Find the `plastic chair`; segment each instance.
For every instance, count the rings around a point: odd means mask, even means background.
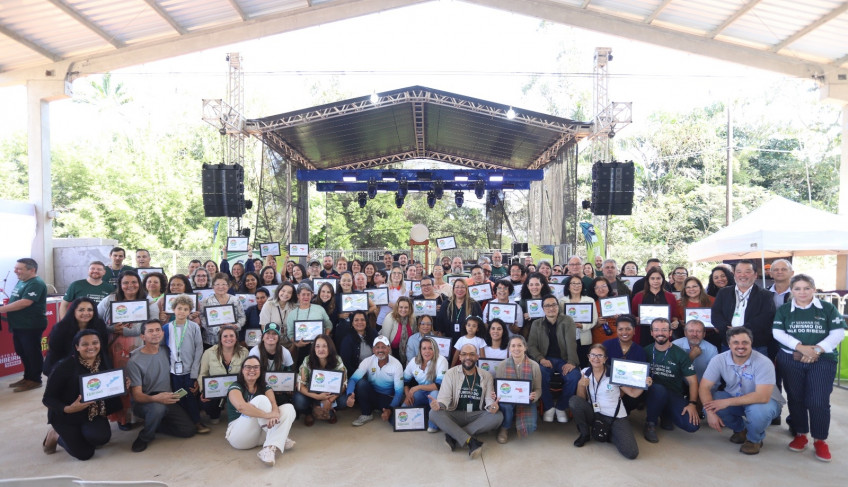
[[[169,487],[165,482],[143,480],[135,481],[97,481],[75,480],[74,483],[77,486],[102,487],[116,487],[121,486],[144,487]]]
[[[33,486],[44,487],[76,487],[75,481],[79,481],[80,477],[68,476],[53,476],[51,477],[20,478],[0,479],[0,486],[7,487],[22,487]]]

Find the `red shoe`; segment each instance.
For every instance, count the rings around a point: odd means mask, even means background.
[[[791,451],[798,452],[804,451],[806,449],[808,442],[806,435],[798,434],[788,446]]]
[[[825,462],[831,462],[831,455],[827,443],[823,440],[815,440],[814,443],[815,453],[815,457],[819,460]]]

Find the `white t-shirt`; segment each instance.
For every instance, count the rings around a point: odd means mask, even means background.
[[[413,357],[407,365],[404,371],[404,380],[407,381],[414,378],[419,385],[427,385],[430,383],[426,380],[427,374],[427,370],[421,369]],[[445,357],[437,355],[436,374],[434,381],[437,385],[441,383],[444,375],[447,371],[449,367],[448,363]],[[428,362],[427,368],[431,367]]]
[[[485,358],[490,359],[494,359],[503,360],[508,358],[508,349],[502,349],[494,348],[487,346],[484,349]]]
[[[466,344],[471,344],[477,347],[478,353],[487,346],[486,342],[481,338],[476,336],[470,339],[465,336],[460,337],[453,347],[457,350],[461,350],[462,346]]]
[[[585,377],[588,370],[589,374],[590,383],[588,387],[589,392],[588,397],[591,404],[599,404],[601,414],[608,416],[613,416],[621,396],[620,387],[610,383],[610,378],[607,374],[603,375],[599,384],[595,381],[594,376],[591,372],[591,367],[581,370],[582,373]],[[616,418],[622,418],[628,416],[623,403],[619,408]],[[597,388],[597,398],[596,395],[596,386]]]
[[[283,358],[282,356],[283,366],[285,367],[289,367],[294,365],[293,359],[289,351],[285,347],[281,347]],[[248,356],[260,358],[259,345],[253,347],[250,351]],[[273,362],[266,365],[270,368],[272,366]]]

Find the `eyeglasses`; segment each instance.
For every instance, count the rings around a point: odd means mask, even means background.
[[[549,309],[557,308],[560,306],[556,303],[550,303],[548,304],[544,304],[543,307]]]
[[[242,369],[246,370],[255,371],[260,369],[262,367],[258,365],[254,365],[256,366],[242,366]]]
[[[597,354],[592,353],[588,354],[589,358],[600,359],[605,358],[605,355],[603,354]]]
[[[477,356],[477,354],[472,352],[470,353],[459,353],[460,357],[472,357]]]

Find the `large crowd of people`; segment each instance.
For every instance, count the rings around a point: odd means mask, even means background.
[[[294,444],[288,433],[298,417],[308,428],[317,420],[337,423],[339,409],[359,408],[352,426],[361,426],[377,418],[394,423],[397,407],[423,408],[426,432],[442,432],[451,450],[462,449],[473,459],[483,450],[482,434],[495,431],[497,443],[508,443],[511,430],[521,438],[532,434],[541,422],[577,423],[576,448],[590,441],[611,442],[628,460],[637,458],[638,448],[628,415],[644,408],[643,436],[650,444],[659,442],[658,428],[696,433],[703,424],[720,431],[726,427],[743,454],[758,454],[769,425],[780,424],[782,408],[787,405],[791,452],[805,451],[811,436],[815,459],[829,461],[830,399],[837,366],[837,350],[845,335],[846,321],[834,306],[816,298],[814,278],[795,271],[787,259],[771,263],[769,288],[760,285],[758,263],[745,260],[713,268],[704,283],[680,266],[667,278],[659,259],[650,259],[641,275],[637,262],[598,258],[589,263],[574,255],[562,264],[516,257],[507,263],[500,251],[469,263],[443,256],[429,269],[405,255],[386,252],[381,263],[327,256],[302,265],[291,260],[279,265],[274,257],[237,262],[191,261],[185,273],[168,277],[151,267],[147,250],[136,251],[137,269],[124,265],[126,250],[115,247],[108,263],[90,262],[87,277],[69,285],[50,336],[47,357],[42,361],[40,341],[47,324],[45,314],[46,287],[32,258],[19,259],[14,269],[19,281],[0,313],[5,313],[24,367],[24,378],[10,385],[18,393],[40,388],[46,374],[43,402],[50,428],[42,443],[46,454],[62,448],[75,458],[86,460],[111,439],[111,421],[123,430],[140,429],[131,451],[143,452],[159,433],[183,437],[209,433],[225,411],[227,441],[236,449],[261,448],[257,457],[268,466]],[[100,400],[83,400],[80,377],[122,369],[126,393]],[[611,373],[616,360],[646,369],[642,383],[624,385]],[[525,381],[529,392],[522,402],[501,402],[500,381]],[[290,387],[283,388],[280,374],[289,374]]]

